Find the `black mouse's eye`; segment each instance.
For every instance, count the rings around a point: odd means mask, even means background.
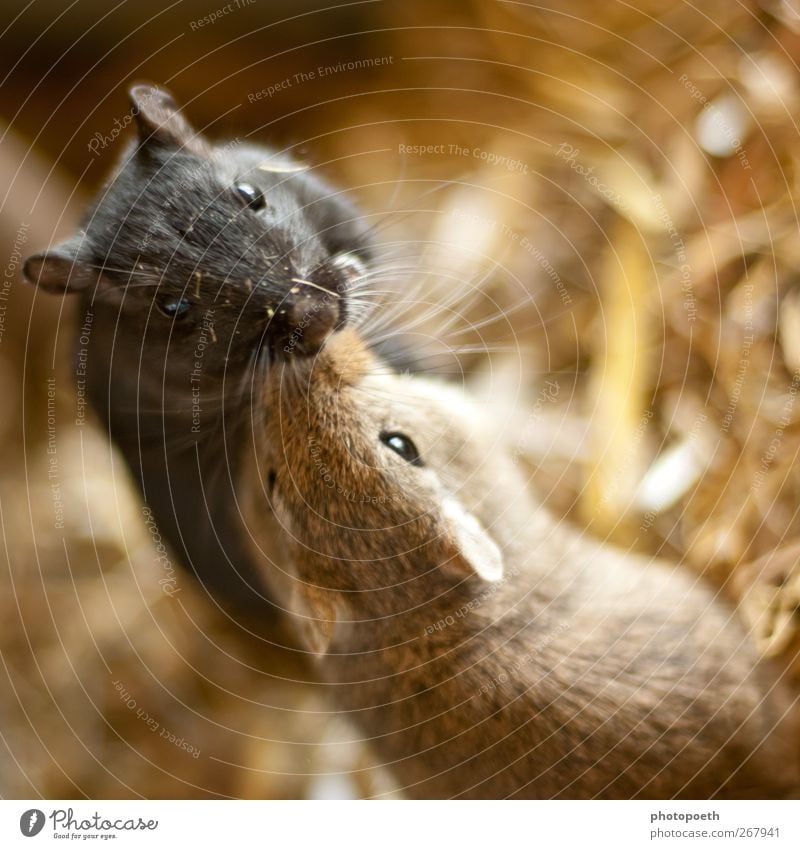
[[[347,282],[352,282],[365,274],[367,270],[367,266],[363,259],[353,252],[341,252],[332,257],[331,264],[340,272]]]
[[[258,188],[248,183],[239,183],[234,186],[234,190],[242,203],[248,208],[255,211],[262,210],[266,205],[266,201],[263,192]]]
[[[158,304],[158,308],[164,315],[177,321],[186,317],[190,311],[192,304],[187,298],[170,296],[162,299]]]
[[[403,434],[398,432],[387,432],[385,431],[380,434],[380,440],[393,451],[409,463],[416,466],[422,466],[423,463],[417,448],[412,440]]]
[[[274,470],[270,470],[267,476],[266,481],[266,490],[268,497],[272,496],[275,487],[276,479],[276,473]]]

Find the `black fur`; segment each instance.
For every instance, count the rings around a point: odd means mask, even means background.
[[[139,85],[130,91],[139,136],[84,219],[81,232],[65,244],[27,260],[26,278],[51,291],[78,291],[81,299],[80,325],[91,326],[85,353],[88,395],[95,410],[124,457],[165,538],[179,558],[230,612],[268,616],[272,609],[265,590],[245,553],[234,492],[243,428],[251,409],[251,384],[257,367],[269,354],[263,340],[285,339],[297,318],[297,303],[322,289],[341,292],[348,282],[334,259],[345,251],[368,263],[371,256],[365,229],[350,202],[308,171],[293,171],[286,157],[279,160],[269,150],[244,143],[213,147],[191,129],[166,91]],[[267,198],[264,211],[249,210],[233,187],[241,181],[258,187]],[[346,297],[337,301],[340,321],[346,319]],[[184,298],[179,317],[166,313]]]

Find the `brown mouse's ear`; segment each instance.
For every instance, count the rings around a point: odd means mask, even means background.
[[[333,639],[341,606],[341,598],[338,593],[320,588],[295,579],[290,595],[289,606],[295,628],[306,649],[318,658],[326,654]]]
[[[464,508],[458,499],[448,496],[443,499],[442,508],[442,515],[445,525],[443,536],[445,546],[443,566],[446,570],[457,572],[462,578],[473,572],[484,580],[493,583],[502,580],[504,573],[503,558],[499,548],[475,516]]]
[[[85,289],[97,281],[98,273],[93,267],[77,258],[79,239],[76,237],[46,251],[28,257],[23,266],[23,277],[25,281],[45,291],[56,293],[75,292]]]
[[[208,150],[206,144],[185,118],[169,92],[152,84],[143,83],[134,85],[128,90],[138,133],[141,152],[157,149],[188,149],[197,153],[204,153]]]

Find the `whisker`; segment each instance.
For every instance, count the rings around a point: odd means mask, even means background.
[[[293,277],[290,281],[295,283],[309,286],[335,298],[339,299],[341,295],[311,281]]]

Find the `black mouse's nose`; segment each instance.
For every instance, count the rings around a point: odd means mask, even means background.
[[[280,358],[315,355],[329,335],[347,322],[348,278],[338,263],[328,258],[322,261],[310,262],[292,257],[281,269],[280,277],[276,278],[273,273],[261,282],[254,301],[265,317],[263,343],[275,357]]]
[[[317,353],[328,335],[340,326],[344,317],[341,295],[337,292],[329,290],[310,280],[296,277],[291,280],[291,287],[283,301],[274,307],[267,307],[267,319],[266,339],[274,355],[279,358],[294,356],[312,356]]]

